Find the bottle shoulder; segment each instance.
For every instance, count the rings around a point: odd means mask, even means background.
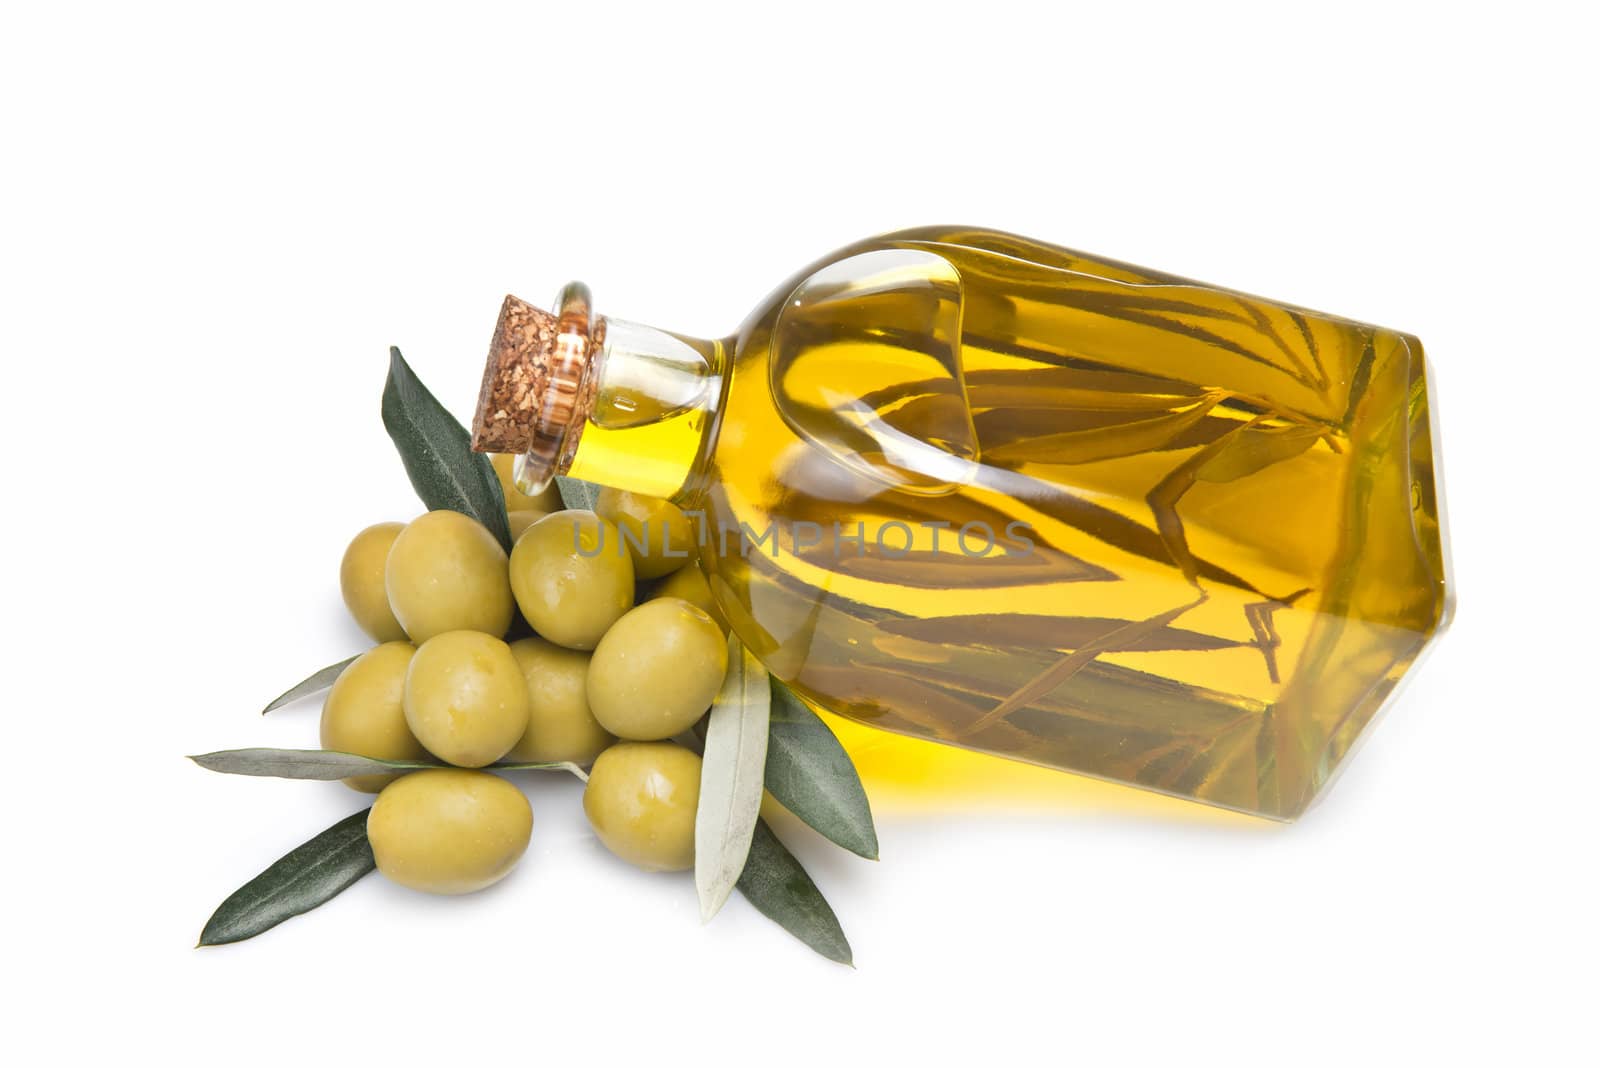
[[[974,270],[986,263],[1010,261],[1025,272],[1029,267],[1049,272],[1065,271],[1089,277],[1141,285],[1198,285],[1185,278],[1004,231],[980,227],[952,225],[931,225],[904,229],[870,237],[842,247],[816,259],[781,282],[754,308],[730,342],[769,326],[793,291],[812,275],[841,261],[869,252],[899,249],[915,249],[942,256],[958,269]]]

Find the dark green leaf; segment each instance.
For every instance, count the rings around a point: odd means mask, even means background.
[[[347,817],[279,859],[223,902],[206,924],[198,943],[203,946],[224,944],[251,938],[290,918],[310,910],[327,901],[375,868],[375,860],[366,835],[367,809]]]
[[[558,476],[556,482],[564,507],[568,509],[593,510],[601,488],[596,484],[565,476]]]
[[[333,751],[249,748],[208,753],[189,757],[202,767],[222,773],[294,779],[331,781],[353,776],[422,770],[447,766],[436,762],[392,761]],[[539,769],[558,769],[578,773],[577,765],[564,762],[542,762],[490,764],[492,770],[505,771]]]
[[[328,689],[338,677],[360,654],[320,669],[278,696],[262,710],[262,715],[303,698]]]
[[[391,366],[382,399],[382,420],[398,450],[414,489],[428,510],[451,510],[467,515],[485,526],[509,553],[511,540],[502,488],[488,456],[471,451],[469,434],[419,381],[397,348],[391,348]]]
[[[833,911],[799,862],[762,821],[757,824],[745,868],[737,884],[739,890],[757,909],[821,955],[832,961],[853,966],[851,949]]]
[[[877,860],[879,847],[867,797],[852,762],[828,726],[787,686],[773,677],[770,728],[765,767],[765,788],[791,812],[836,844],[862,857]]]

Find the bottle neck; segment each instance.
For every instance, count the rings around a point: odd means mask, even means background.
[[[674,335],[645,325],[594,316],[588,289],[572,282],[559,293],[554,310],[546,312],[509,295],[504,302],[490,352],[474,422],[472,447],[480,451],[520,454],[515,480],[524,492],[538,493],[561,473],[628,491],[682,501],[695,493],[722,393],[724,344]]]
[[[696,493],[722,393],[722,347],[721,343],[680,336],[640,324],[607,317],[603,322],[603,335],[587,367],[569,443],[553,472],[641,494],[682,501]]]

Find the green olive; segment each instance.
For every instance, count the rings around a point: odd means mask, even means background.
[[[530,509],[513,510],[508,513],[508,522],[513,544],[529,526],[548,513],[544,510]]]
[[[698,566],[692,564],[679,569],[646,590],[644,595],[646,600],[669,598],[682,599],[708,613],[725,634],[728,629],[716,604],[705,576]]]
[[[517,542],[509,560],[511,588],[525,618],[540,636],[565,648],[592,650],[608,628],[632,606],[634,595],[632,564],[614,525],[587,511],[567,510],[552,513],[531,525]]]
[[[392,545],[404,528],[404,523],[386,522],[367,527],[355,536],[344,553],[340,569],[340,586],[343,599],[352,617],[364,632],[378,642],[403,641],[408,636],[391,609],[385,587],[386,562]]]
[[[694,828],[700,789],[701,757],[683,747],[668,742],[623,742],[602,752],[593,766],[583,796],[583,810],[601,842],[615,855],[647,871],[678,871],[694,867]]]
[[[516,786],[490,773],[455,769],[429,769],[408,774],[385,788],[368,814],[367,833],[378,870],[391,880],[409,888],[436,894],[464,894],[485,888],[509,874],[524,853],[531,837],[533,818],[527,799]]]
[[[526,732],[507,756],[514,761],[569,761],[580,764],[589,763],[616,739],[597,723],[587,703],[587,676],[590,654],[566,649],[535,636],[512,643],[510,647],[526,681],[529,698],[529,723]]]
[[[399,622],[414,641],[423,642],[446,631],[473,630],[499,636],[508,629],[514,612],[507,572],[507,556],[492,534],[475,520],[454,511],[429,512],[410,523],[397,537],[387,558],[386,585],[388,599]]]
[[[413,734],[427,750],[446,762],[463,767],[481,767],[502,758],[525,733],[529,719],[528,691],[521,669],[506,642],[477,631],[452,631],[430,638],[417,649],[406,675],[403,698],[405,719]]]
[[[622,533],[633,561],[636,577],[642,580],[654,579],[675,571],[687,564],[693,556],[694,534],[689,519],[670,501],[607,487],[601,490],[595,504],[595,513],[617,526]]]
[[[558,488],[553,482],[543,491],[537,495],[531,496],[522,493],[516,486],[513,472],[515,456],[508,454],[494,454],[490,459],[500,483],[508,512],[523,510],[536,510],[544,514],[563,508]]]
[[[591,710],[602,727],[622,738],[645,741],[668,738],[692,726],[707,709],[720,687],[727,668],[727,646],[723,635],[709,614],[681,599],[665,598],[649,601],[627,613],[604,634],[591,659],[588,678],[588,697]]]
[[[321,716],[320,739],[324,749],[388,760],[415,761],[428,759],[428,753],[408,728],[402,705],[407,669],[417,649],[408,642],[387,642],[360,656],[341,673],[328,693]],[[345,778],[344,783],[357,791],[376,793],[399,775],[377,774]]]

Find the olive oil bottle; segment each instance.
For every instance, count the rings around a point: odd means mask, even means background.
[[[526,454],[520,472],[530,489],[560,473],[675,500],[700,522],[699,562],[729,623],[772,672],[821,708],[871,726],[1289,820],[1302,812],[1451,611],[1425,362],[1417,338],[995,232],[931,227],[870,239],[830,255],[778,287],[731,337],[701,341],[594,314],[584,287],[568,286],[550,313],[508,297],[496,334],[475,428],[475,447]]]

